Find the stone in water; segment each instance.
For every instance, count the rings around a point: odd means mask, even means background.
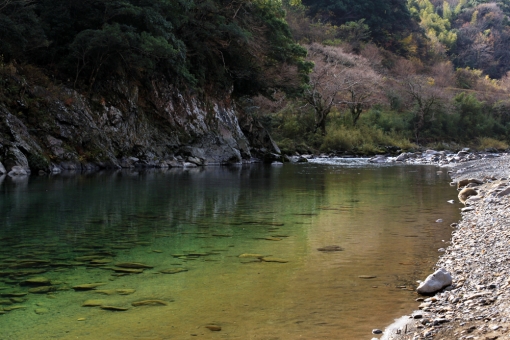
[[[260,259],[263,261],[266,262],[285,263],[289,262],[289,261],[284,259],[272,257],[264,257]]]
[[[113,311],[126,311],[130,308],[125,307],[113,306],[104,305],[99,307],[101,308],[101,309]]]
[[[32,285],[46,285],[50,284],[50,279],[43,277],[33,277],[35,278],[30,278],[24,281],[25,284]]]
[[[319,251],[327,252],[342,251],[343,249],[343,248],[337,245],[330,245],[328,246],[323,247],[316,249]]]
[[[151,305],[154,306],[158,305],[165,306],[169,304],[165,301],[161,300],[152,299],[150,300],[146,300],[134,302],[133,301],[132,306],[136,307],[141,306],[147,306]]]
[[[183,268],[175,268],[173,269],[165,269],[160,271],[160,273],[167,274],[174,274],[187,271],[187,269]]]
[[[255,254],[246,253],[239,255],[239,258],[261,258],[265,256],[261,254]]]
[[[132,262],[125,262],[123,263],[116,263],[115,266],[123,268],[142,269],[151,269],[154,267],[142,263]]]
[[[84,284],[78,285],[71,287],[75,290],[91,290],[103,285],[105,285],[108,283],[91,283],[89,284]]]

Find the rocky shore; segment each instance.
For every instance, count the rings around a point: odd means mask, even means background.
[[[417,296],[417,301],[421,302],[418,310],[397,320],[385,330],[380,339],[406,340],[411,339],[510,339],[510,156],[506,154],[483,153],[473,154],[466,150],[456,154],[430,150],[420,155],[409,155],[394,157],[374,157],[371,162],[404,162],[424,164],[434,164],[449,168],[453,186],[466,179],[477,179],[482,184],[462,182],[460,186],[466,185],[475,190],[476,194],[467,199],[461,213],[462,217],[461,222],[452,224],[452,240],[445,249],[439,249],[443,254],[438,261],[435,268],[431,268],[431,272],[442,267],[451,274],[453,281],[451,285],[431,296]]]

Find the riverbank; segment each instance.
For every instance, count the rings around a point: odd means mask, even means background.
[[[417,301],[421,301],[420,308],[408,316],[404,316],[388,327],[381,338],[386,340],[435,339],[510,339],[510,179],[510,155],[502,154],[459,163],[449,162],[436,164],[449,167],[453,182],[473,178],[480,179],[484,183],[474,188],[479,193],[466,201],[466,207],[462,209],[462,220],[457,224],[452,224],[453,231],[451,241],[438,261],[434,269],[444,268],[452,274],[453,281],[452,285],[430,297],[417,296]]]

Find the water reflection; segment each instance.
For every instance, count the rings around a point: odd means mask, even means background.
[[[427,273],[437,257],[437,250],[449,236],[448,224],[458,219],[457,208],[445,203],[456,193],[447,183],[446,175],[431,167],[393,166],[372,166],[358,161],[345,165],[339,161],[332,164],[305,164],[276,167],[256,166],[102,172],[98,173],[68,173],[47,177],[30,176],[25,184],[6,179],[0,185],[0,278],[0,326],[8,339],[58,338],[104,339],[165,338],[187,338],[195,334],[204,338],[253,339],[349,339],[368,338],[372,327],[381,328],[402,313],[399,308],[410,310],[416,307],[410,290],[415,280]],[[42,277],[49,280],[47,292],[36,293],[26,279]],[[84,300],[101,300],[100,304],[128,309],[118,313],[96,307],[82,307]],[[104,282],[102,287],[86,291],[75,291],[72,286]],[[324,252],[317,249],[330,245],[339,245],[344,251]],[[223,331],[216,333],[204,327],[210,323],[220,324]],[[163,301],[166,305],[132,305],[140,301]],[[135,262],[152,268],[131,268]],[[119,294],[124,288],[134,292],[127,295]],[[11,293],[27,294],[16,299]],[[445,223],[434,223],[440,217]]]

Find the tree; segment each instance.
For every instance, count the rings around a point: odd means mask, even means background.
[[[48,67],[63,79],[74,79],[74,86],[93,88],[98,81],[119,77],[137,81],[148,80],[156,72],[163,75],[175,85],[221,94],[233,92],[235,96],[264,94],[269,95],[277,89],[296,94],[301,91],[311,67],[305,60],[306,50],[293,41],[281,2],[269,0],[40,0],[0,0],[0,52],[8,63],[12,59]],[[277,72],[282,68],[286,69],[284,73]]]
[[[22,61],[26,54],[38,48],[48,46],[48,42],[42,28],[38,17],[35,11],[35,6],[34,1],[24,0],[4,0],[0,2],[0,53],[7,62],[13,59]]]
[[[456,33],[451,30],[451,25],[450,21],[452,14],[448,2],[443,2],[443,16],[441,16],[437,13],[433,4],[428,0],[409,0],[409,5],[411,14],[418,18],[420,22],[420,26],[425,30],[427,36],[433,44],[441,44],[448,49],[452,48],[455,44],[457,37]],[[442,47],[435,46],[436,51],[441,51]]]
[[[381,82],[381,77],[365,64],[363,63],[359,64],[355,67],[346,69],[343,75],[343,85],[345,92],[341,97],[340,104],[347,106],[350,112],[353,123],[355,126],[364,109],[368,108],[376,99],[375,95],[379,90],[379,86]]]
[[[362,57],[344,53],[341,48],[324,46],[319,44],[308,45],[309,58],[314,62],[315,66],[304,94],[304,101],[313,108],[315,115],[315,131],[320,130],[321,134],[326,135],[326,119],[333,108],[347,107],[351,114],[353,122],[355,125],[363,111],[371,104],[377,91],[381,77],[370,68],[369,62]]]
[[[436,115],[443,105],[443,100],[444,92],[439,88],[430,83],[430,81],[421,76],[408,76],[401,79],[400,83],[404,90],[408,95],[414,104],[413,132],[415,136],[416,143],[419,143],[420,136],[425,127],[436,121]]]
[[[303,4],[308,7],[309,16],[318,17],[339,26],[348,22],[355,22],[364,19],[371,31],[371,36],[375,42],[391,47],[391,44],[395,44],[400,38],[409,34],[409,32],[418,29],[412,20],[408,9],[406,0],[366,0],[362,1],[356,0],[302,0]]]

